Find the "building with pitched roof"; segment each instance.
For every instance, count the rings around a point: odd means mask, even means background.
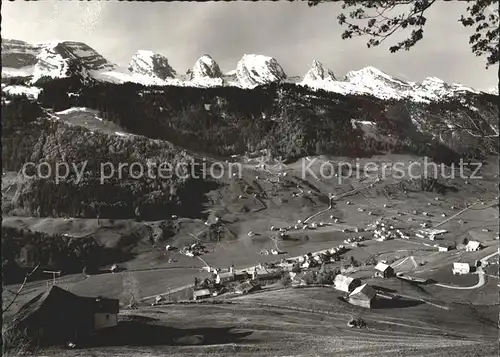
[[[376,296],[376,292],[374,288],[366,284],[363,284],[352,291],[349,296],[348,300],[351,304],[367,308],[371,308],[373,304],[374,300]]]
[[[375,266],[376,274],[376,275],[381,277],[384,278],[388,278],[396,276],[394,270],[390,265],[380,262]]]
[[[197,300],[211,297],[212,294],[211,293],[210,289],[206,288],[202,289],[194,290],[193,293],[193,300]]]
[[[337,274],[334,280],[334,286],[337,290],[349,293],[353,291],[353,290],[361,285],[361,280],[357,278],[348,277],[348,276],[340,274]]]
[[[261,290],[261,286],[257,283],[252,281],[247,281],[240,284],[235,287],[235,293],[240,294],[247,294],[256,291]]]
[[[477,251],[482,249],[483,247],[481,243],[477,241],[469,241],[465,247],[466,251]]]
[[[468,263],[464,263],[454,262],[453,265],[452,271],[454,275],[456,274],[460,275],[464,274],[468,274],[473,270],[470,264]]]
[[[26,331],[29,336],[41,345],[69,341],[75,341],[89,337],[99,330],[118,325],[117,317],[119,310],[119,300],[100,297],[88,297],[78,296],[53,284],[44,294],[43,292],[24,304],[14,318],[13,327]]]

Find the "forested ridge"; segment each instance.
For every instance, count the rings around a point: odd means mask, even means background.
[[[2,159],[6,170],[18,171],[24,162],[69,162],[79,164],[86,160],[86,171],[82,181],[76,184],[74,172],[64,182],[58,184],[50,179],[31,179],[24,182],[14,206],[37,216],[118,217],[137,217],[160,218],[187,207],[189,201],[203,202],[204,191],[219,184],[214,181],[175,177],[168,179],[130,179],[126,174],[121,179],[114,177],[102,185],[99,181],[101,163],[139,162],[145,165],[148,161],[177,163],[190,162],[202,156],[224,159],[232,155],[266,149],[274,156],[280,156],[289,161],[308,155],[324,154],[357,157],[386,152],[426,155],[441,161],[457,160],[459,156],[480,156],[496,150],[498,145],[494,139],[482,140],[480,135],[491,133],[494,114],[498,113],[493,96],[484,95],[477,99],[466,99],[483,110],[478,111],[463,104],[463,98],[427,104],[401,100],[381,100],[368,95],[343,95],[290,84],[271,84],[250,90],[232,87],[201,88],[187,87],[148,87],[133,83],[117,84],[97,82],[83,83],[77,76],[63,79],[41,79],[35,84],[43,89],[37,103],[21,97],[10,97],[8,105],[2,105]],[[138,136],[126,137],[90,131],[84,128],[68,125],[54,118],[54,113],[73,107],[95,108],[103,120],[112,122]],[[376,123],[374,132],[366,133],[352,121]],[[461,131],[447,127],[446,122],[454,123]],[[199,214],[200,206],[189,214]]]
[[[314,92],[307,88],[289,84],[272,84],[251,89],[243,89],[232,87],[200,88],[186,87],[147,87],[131,83],[120,85],[104,83],[78,87],[68,79],[43,82],[39,84],[44,90],[39,99],[43,106],[58,111],[74,106],[97,109],[105,120],[111,121],[133,133],[164,140],[193,151],[221,157],[264,149],[270,150],[273,155],[282,156],[290,160],[309,154],[326,153],[341,155],[361,155],[361,132],[352,126],[351,119],[363,119],[370,115],[384,121],[385,103],[372,97],[348,96],[322,91]]]
[[[101,183],[101,163],[111,163],[117,172],[120,163],[138,163],[143,166],[167,162],[175,167],[184,165],[189,168],[197,160],[184,150],[178,149],[166,141],[152,140],[141,136],[130,138],[90,131],[84,128],[67,125],[42,114],[37,104],[22,98],[15,98],[7,105],[2,107],[3,128],[2,158],[4,170],[19,171],[25,162],[36,163],[46,162],[50,165],[54,174],[56,165],[63,162],[72,165],[67,177],[60,182],[56,182],[54,175],[44,178],[36,177],[33,166],[27,167],[26,174],[35,177],[24,179],[11,206],[3,209],[22,209],[31,215],[43,217],[50,216],[95,217],[99,214],[103,217],[118,218],[161,218],[187,208],[192,200],[202,202],[200,186],[211,187],[209,183],[194,182],[200,180],[173,170],[168,177],[152,177],[145,175],[138,177],[139,173],[132,170],[123,170],[121,175],[115,174]],[[199,214],[197,204],[195,210],[190,214]],[[77,176],[77,172],[83,172],[82,178]]]

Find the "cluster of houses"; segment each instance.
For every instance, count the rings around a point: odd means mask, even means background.
[[[189,257],[193,257],[201,255],[204,253],[207,253],[207,248],[203,245],[201,243],[197,242],[190,245],[188,245],[182,248],[179,252],[181,254],[185,255]]]
[[[415,234],[417,238],[426,239],[433,241],[437,240],[437,236],[447,233],[447,230],[441,229],[434,229],[427,228],[419,230]],[[456,242],[451,242],[442,241],[431,246],[437,248],[441,252],[445,252],[450,251],[456,248]]]
[[[314,267],[319,266],[332,262],[339,261],[340,259],[340,255],[346,252],[347,248],[342,245],[337,246],[339,247],[333,247],[330,249],[323,251],[314,253],[308,253],[302,256],[298,257],[297,261],[300,268],[305,268],[305,269]]]
[[[316,267],[325,264],[341,260],[340,255],[344,253],[348,250],[344,245],[340,245],[323,251],[312,253],[307,253],[297,258],[282,259],[279,263],[275,264],[282,269],[287,271],[291,270],[295,267],[304,268],[304,269]],[[274,255],[282,253],[278,251],[273,248],[270,252]],[[269,254],[269,250],[263,250],[260,254]]]
[[[263,255],[278,255],[283,253],[277,249],[273,249],[275,248],[271,249],[270,250],[266,249],[261,250],[260,254]]]
[[[220,269],[207,267],[207,270],[211,271],[214,277],[212,286],[194,290],[193,299],[196,300],[219,295],[225,286],[231,284],[240,283],[234,287],[234,293],[244,293],[260,289],[261,283],[268,281],[275,281],[280,279],[285,272],[289,272],[292,282],[292,286],[302,285],[306,285],[305,281],[301,280],[303,275],[291,272],[295,269],[306,269],[320,266],[327,263],[340,260],[340,255],[348,250],[345,246],[341,245],[321,252],[312,253],[308,253],[295,259],[296,258],[283,259],[277,263],[268,263],[264,266],[261,264],[246,271],[237,272],[232,264],[226,271],[220,271]],[[253,285],[250,290],[249,282]]]
[[[193,300],[197,300],[220,295],[222,292],[227,291],[227,286],[232,284],[234,293],[241,294],[246,294],[261,289],[261,285],[269,281],[274,281],[278,280],[282,277],[283,273],[282,269],[271,264],[270,266],[264,266],[261,264],[248,271],[236,271],[232,264],[225,272],[214,268],[214,279],[207,284],[201,284],[201,288],[195,286],[195,290],[193,292]]]
[[[266,266],[260,265],[250,269],[250,272],[244,271],[239,272],[235,271],[234,266],[230,266],[228,270],[223,272],[215,270],[213,283],[208,286],[205,284],[194,290],[192,299],[197,300],[217,296],[223,292],[229,290],[225,288],[229,285],[233,286],[232,291],[236,294],[248,294],[262,289],[262,284],[271,281],[276,281],[282,278],[283,274],[288,274],[293,287],[309,285],[307,284],[311,283],[306,280],[307,271],[294,271],[293,267],[303,267],[306,260],[310,263],[316,262],[315,257],[324,257],[325,255],[316,254],[314,256],[310,253],[300,257],[298,260],[290,259],[284,259],[278,264],[270,264]],[[371,308],[377,294],[375,290],[372,286],[366,284],[362,284],[360,279],[351,277],[341,274],[337,274],[333,283],[334,288],[348,294],[347,301],[354,305]],[[375,276],[383,278],[390,278],[396,276],[393,268],[389,265],[383,262],[379,262],[375,267]],[[296,265],[301,262],[302,260],[302,265]]]
[[[434,248],[435,247],[441,252],[445,252],[453,250],[457,248],[456,243],[454,242],[442,242],[438,244],[434,244]],[[465,245],[464,249],[468,252],[472,252],[482,250],[483,246],[480,242],[476,241],[470,241]]]
[[[283,259],[279,262],[267,263],[265,267],[261,265],[248,270],[237,272],[232,265],[225,271],[209,268],[214,273],[212,284],[208,286],[201,286],[194,290],[193,299],[196,300],[216,296],[225,291],[229,290],[237,294],[247,294],[262,289],[262,285],[269,281],[276,281],[282,278],[283,274],[289,274],[292,286],[307,285],[306,278],[307,272],[299,272],[303,269],[318,267],[341,259],[340,255],[348,250],[344,245],[340,245],[320,252],[305,254],[296,258]],[[334,288],[348,294],[347,300],[350,304],[371,308],[377,295],[374,287],[362,283],[359,279],[340,274],[335,277]],[[374,222],[365,229],[372,232],[376,241],[383,241],[398,238],[407,239],[411,238],[405,232],[380,219]],[[271,226],[271,231],[278,231],[281,238],[285,239],[288,231],[310,229],[329,225],[323,222],[307,224],[298,219],[297,224],[281,228]],[[375,265],[375,277],[387,278],[396,277],[394,269],[383,260]],[[416,236],[425,239],[432,241],[436,240],[436,236],[446,233],[446,230],[428,229],[417,230]],[[467,274],[474,271],[476,266],[464,263],[453,263],[453,274]],[[201,244],[197,243],[186,247],[182,251],[185,255],[196,256],[205,250]],[[367,238],[361,236],[345,239],[344,244],[356,246]],[[476,251],[482,249],[481,243],[474,241],[469,241],[465,248],[466,251]],[[433,245],[440,251],[447,251],[457,248],[454,244],[443,243]],[[278,249],[263,250],[260,254],[268,254],[277,255],[281,253]],[[362,232],[364,229],[356,228],[354,232]],[[249,236],[254,234],[250,231]]]
[[[344,241],[345,244],[348,244],[354,247],[360,246],[359,245],[359,243],[365,240],[365,237],[361,236],[359,236],[357,237],[349,238],[345,240]]]
[[[323,222],[313,222],[309,224],[309,223],[304,222],[301,220],[297,220],[297,222],[295,225],[291,225],[286,227],[278,228],[274,226],[270,227],[271,231],[278,231],[280,235],[281,238],[285,238],[288,231],[296,231],[301,230],[314,229],[324,227],[330,225],[330,224]]]
[[[447,230],[441,229],[420,229],[416,234],[417,237],[420,238],[424,239],[428,239],[432,241],[436,240],[436,236],[443,234],[447,232]]]
[[[395,228],[391,225],[387,223],[385,223],[379,220],[377,220],[372,224],[368,227],[373,231],[373,238],[378,241],[384,241],[393,239],[397,237],[396,234],[399,234],[400,238],[403,235],[404,236],[400,230],[395,230]],[[401,233],[396,233],[399,232]]]

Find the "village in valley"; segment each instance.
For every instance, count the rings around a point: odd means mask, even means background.
[[[155,314],[161,311],[196,309],[217,305],[221,309],[247,306],[297,309],[314,313],[341,316],[340,326],[349,329],[366,329],[411,310],[417,314],[442,314],[464,306],[484,305],[493,299],[498,287],[498,227],[498,201],[493,190],[485,190],[485,185],[495,186],[497,174],[494,167],[486,166],[484,180],[481,184],[485,194],[469,202],[460,200],[464,195],[445,195],[400,188],[399,183],[377,178],[360,182],[348,179],[342,184],[332,183],[336,193],[320,191],[330,183],[311,178],[300,179],[300,163],[285,167],[255,165],[248,157],[245,161],[243,178],[231,179],[226,189],[212,194],[220,200],[212,208],[207,220],[194,221],[174,215],[167,221],[133,223],[149,227],[145,238],[153,243],[152,248],[139,254],[133,261],[113,264],[96,275],[53,276],[51,280],[24,284],[15,304],[20,308],[21,321],[32,322],[38,311],[61,305],[72,311],[76,306],[81,315],[73,316],[77,321],[89,319],[83,313],[94,314],[94,327],[83,335],[108,336],[111,327],[119,328],[121,319],[138,313]],[[270,206],[278,202],[287,207],[286,214],[269,216]],[[109,234],[110,221],[100,219],[99,226],[103,234]],[[382,189],[398,187],[394,195],[374,195]],[[164,238],[165,226],[177,228],[177,234]],[[321,293],[321,299],[312,306],[306,296]],[[283,217],[298,217],[292,211],[304,212],[301,219],[288,220]],[[245,206],[251,211],[239,214],[231,213]],[[305,198],[319,202],[304,208]],[[77,346],[76,339],[68,338],[68,347]],[[475,184],[462,184],[466,190]],[[387,315],[382,318],[377,311]]]

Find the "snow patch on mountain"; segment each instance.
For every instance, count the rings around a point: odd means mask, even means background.
[[[12,85],[8,86],[3,86],[1,91],[7,95],[14,96],[23,96],[29,98],[27,99],[32,99],[36,100],[41,92],[42,92],[42,89],[38,87],[31,86],[16,85]]]
[[[53,113],[57,115],[63,115],[78,112],[91,112],[92,110],[85,107],[73,107],[60,111]],[[101,118],[100,120],[102,120]]]
[[[170,66],[166,57],[160,54],[151,51],[145,50],[138,50],[134,55],[131,60],[129,67],[130,72],[135,74],[147,76],[157,78],[163,80],[175,77],[176,71]]]
[[[484,91],[486,93],[494,95],[499,95],[499,88],[497,87],[494,87],[490,88]]]
[[[280,82],[287,78],[283,69],[277,61],[277,60],[272,57],[262,55],[250,54],[245,54],[237,64],[236,73],[237,78],[241,86],[248,88],[252,88],[256,86],[273,82]]]
[[[58,78],[64,78],[69,76],[69,59],[65,58],[56,50],[56,46],[48,46],[43,48],[41,52],[37,57],[37,62],[34,68],[33,77],[32,81],[34,83],[43,77]]]
[[[451,93],[468,92],[475,93],[479,93],[479,92],[469,87],[464,86],[460,84],[456,83],[449,84],[438,78],[434,77],[426,77],[422,83],[414,86],[416,91],[420,90],[428,93],[432,97],[438,98],[446,96]]]
[[[16,68],[6,67],[2,67],[2,77],[6,78],[15,77],[28,77],[32,75],[34,70],[34,66],[24,66],[26,67]]]

